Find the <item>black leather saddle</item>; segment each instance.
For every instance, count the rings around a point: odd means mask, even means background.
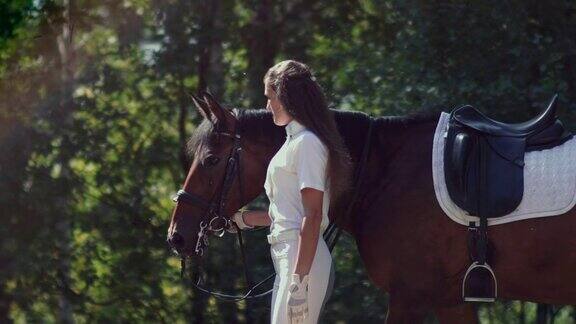
[[[450,117],[444,152],[444,166],[447,189],[454,203],[473,216],[490,218],[503,216],[515,210],[521,201],[524,188],[523,169],[525,152],[545,149],[560,145],[572,137],[571,133],[567,131],[556,115],[557,94],[555,95],[546,109],[538,116],[524,123],[508,124],[496,121],[487,117],[471,106],[467,105],[453,110]]]

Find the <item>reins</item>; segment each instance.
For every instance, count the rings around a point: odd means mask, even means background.
[[[363,179],[370,148],[373,125],[374,119],[369,116],[369,123],[364,146],[358,163],[358,167],[354,173],[353,194],[345,213],[337,215],[335,219],[331,222],[323,233],[323,238],[327,243],[330,253],[333,250],[342,232],[343,224],[339,227],[337,225],[340,220],[348,220],[358,198],[361,185]],[[273,292],[273,288],[261,293],[254,294],[255,290],[266,282],[275,277],[275,272],[251,287],[245,294],[239,295],[234,295],[217,292],[201,286],[201,276],[198,271],[196,275],[198,280],[192,280],[192,285],[199,291],[212,296],[222,301],[229,302],[236,302],[247,299],[254,299],[266,296]],[[219,200],[219,211],[212,220],[218,218],[226,200],[225,196],[229,189],[233,179],[236,175],[234,171],[238,170],[238,178],[240,194],[243,195],[240,164],[239,161],[239,154],[241,147],[235,145],[231,157],[228,162],[233,164],[233,166],[227,165],[222,193]],[[241,231],[236,224],[227,220],[222,228],[222,230],[229,226],[235,226],[243,264],[246,283],[250,287],[251,283],[246,260],[245,249]],[[211,203],[206,203],[203,199],[194,196],[181,189],[178,193],[176,200],[193,204],[198,203],[209,208],[209,215],[213,206]],[[186,264],[186,258],[181,258],[181,277],[185,276]],[[235,144],[239,143],[240,135],[235,133]],[[197,242],[200,243],[200,235]]]

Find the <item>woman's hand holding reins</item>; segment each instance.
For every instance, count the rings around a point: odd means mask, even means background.
[[[308,316],[308,287],[309,275],[304,275],[300,281],[300,275],[296,274],[292,274],[291,281],[289,286],[287,308],[288,317],[291,323],[303,323],[304,319]]]
[[[235,224],[242,230],[252,228],[256,226],[270,226],[271,222],[271,219],[267,211],[251,210],[245,210],[243,211],[238,211],[231,217],[230,221],[231,223],[227,231],[231,233],[236,233],[236,228]]]
[[[247,224],[244,219],[244,215],[243,215],[245,211],[238,211],[232,216],[230,220],[231,224],[230,225],[227,229],[228,232],[232,233],[236,233],[238,227],[240,230],[249,229],[250,229],[254,227]]]

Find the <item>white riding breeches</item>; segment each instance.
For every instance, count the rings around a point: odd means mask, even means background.
[[[272,295],[271,310],[271,324],[290,324],[287,312],[288,286],[290,285],[291,275],[294,271],[297,258],[298,248],[298,235],[290,235],[291,237],[278,242],[269,238],[271,255],[276,273]],[[333,290],[334,269],[330,252],[322,236],[320,234],[315,255],[309,274],[308,299],[308,315],[304,322],[306,324],[317,324],[325,303]]]

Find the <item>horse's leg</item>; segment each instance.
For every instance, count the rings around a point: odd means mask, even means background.
[[[477,312],[474,304],[467,303],[451,307],[437,308],[434,311],[437,318],[441,324],[458,324],[463,323],[470,324],[474,324],[478,323]]]
[[[417,305],[412,304],[408,303],[404,303],[394,302],[392,297],[389,304],[388,313],[386,319],[386,324],[413,324],[422,323],[426,316],[426,309],[422,308]]]

